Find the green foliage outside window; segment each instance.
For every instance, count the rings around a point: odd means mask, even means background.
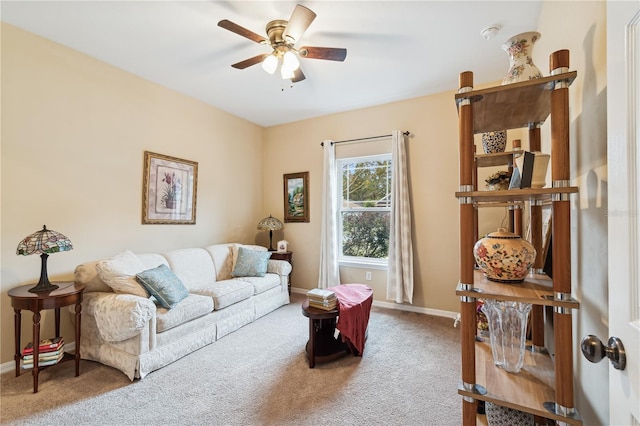
[[[390,200],[391,164],[390,155],[380,159],[368,160],[361,158],[341,161],[342,193],[341,218],[342,232],[342,255],[347,256],[381,259],[386,258],[388,253],[390,218]]]
[[[386,258],[388,254],[389,236],[389,212],[353,212],[351,213],[343,213],[343,255],[348,256],[372,258]]]

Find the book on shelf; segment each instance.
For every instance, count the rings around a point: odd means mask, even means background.
[[[44,339],[41,340],[39,346],[39,352],[49,352],[58,350],[62,345],[63,347],[64,342],[62,337],[54,337],[56,338]],[[33,342],[29,342],[25,347],[22,354],[25,355],[33,353]]]
[[[533,169],[535,160],[535,154],[531,152],[527,151],[523,151],[523,155],[515,159],[516,166],[513,168],[518,170],[520,178],[519,188],[522,189],[531,187],[533,173]]]
[[[53,337],[50,339],[44,339],[40,340],[40,344],[38,347],[38,352],[50,352],[58,350],[64,343],[64,339],[61,337]],[[22,351],[22,355],[27,355],[33,353],[33,342],[29,342]]]
[[[64,345],[53,351],[39,352],[38,357],[40,361],[47,361],[49,360],[58,358],[60,355],[64,353]],[[23,360],[27,361],[32,360],[34,356],[33,353],[23,355]]]
[[[40,359],[38,362],[38,366],[41,367],[57,364],[63,357],[64,356],[64,352],[60,352],[60,354],[56,357],[52,359],[44,360]],[[29,369],[33,368],[34,364],[33,361],[33,357],[30,358],[32,359],[24,360],[23,358],[22,368],[25,369]]]

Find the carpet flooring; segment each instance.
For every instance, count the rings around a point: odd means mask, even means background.
[[[81,361],[81,377],[74,377],[74,362],[66,362],[40,372],[39,393],[33,394],[31,374],[24,372],[16,379],[14,372],[3,374],[0,381],[0,423],[10,425],[195,425],[461,425],[461,398],[457,393],[459,378],[459,331],[450,319],[376,307],[372,308],[367,341],[363,357],[347,356],[309,369],[304,350],[308,335],[308,319],[301,314],[302,294],[293,294],[291,303],[223,338],[133,383],[121,372],[95,362]]]

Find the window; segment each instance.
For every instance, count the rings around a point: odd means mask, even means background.
[[[339,257],[341,262],[348,262],[386,265],[388,256],[391,198],[391,154],[337,159],[337,163],[339,176],[338,180],[339,214]]]

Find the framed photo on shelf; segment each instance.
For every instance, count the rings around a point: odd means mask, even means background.
[[[286,253],[288,250],[288,241],[284,240],[282,240],[277,242],[277,252],[280,253]]]
[[[309,172],[300,172],[298,173],[283,174],[284,192],[284,222],[310,222],[309,205]]]
[[[142,224],[196,224],[196,204],[198,163],[191,161],[151,152],[145,150],[144,155],[142,204]]]

